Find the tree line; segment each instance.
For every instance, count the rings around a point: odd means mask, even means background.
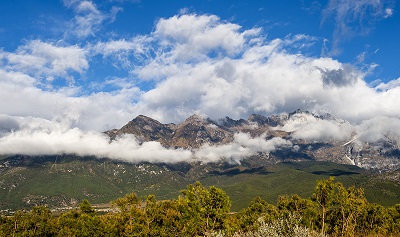
[[[60,215],[55,215],[46,206],[35,206],[30,211],[24,210],[19,210],[12,216],[0,216],[0,236],[365,236],[369,235],[390,236],[400,236],[400,204],[390,207],[386,207],[368,202],[364,195],[363,189],[352,186],[348,188],[331,178],[326,180],[317,181],[314,193],[310,198],[302,198],[297,195],[290,195],[280,196],[275,204],[271,204],[257,196],[246,208],[236,213],[230,213],[231,202],[229,196],[222,190],[213,186],[207,188],[198,182],[187,187],[176,199],[158,201],[154,195],[150,195],[143,199],[138,198],[136,194],[132,193],[111,202],[113,206],[117,208],[117,212],[103,214],[97,213],[87,200],[81,201],[79,209],[69,211]]]

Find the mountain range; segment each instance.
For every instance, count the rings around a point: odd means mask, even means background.
[[[255,155],[272,163],[283,161],[300,161],[304,160],[327,161],[343,164],[351,164],[363,168],[384,171],[392,171],[400,168],[400,159],[399,138],[392,138],[384,133],[381,139],[372,142],[367,139],[362,139],[362,133],[366,131],[359,131],[346,121],[337,118],[329,114],[318,115],[305,111],[298,110],[292,113],[266,117],[258,114],[252,114],[246,119],[235,120],[227,117],[215,121],[195,114],[178,124],[163,124],[149,117],[139,115],[123,127],[105,132],[112,140],[127,134],[131,134],[135,136],[139,143],[150,142],[158,142],[167,149],[184,149],[194,151],[194,156],[208,156],[207,151],[214,148],[217,153],[219,148],[235,143],[239,148],[250,150],[241,154],[228,155],[221,154],[220,159],[213,159],[214,162],[230,160],[238,162],[250,155]]]
[[[195,114],[179,124],[164,124],[154,119],[142,115],[138,116],[119,129],[110,130],[103,133],[111,144],[126,136],[133,136],[140,146],[150,143],[160,144],[163,149],[190,152],[190,159],[177,161],[172,158],[154,162],[146,161],[135,162],[92,156],[79,156],[74,154],[46,155],[0,155],[0,209],[6,212],[21,208],[27,208],[37,205],[47,205],[53,208],[70,208],[77,205],[81,199],[86,199],[95,204],[106,203],[127,193],[134,192],[141,196],[155,193],[160,200],[176,197],[181,189],[196,181],[200,181],[205,185],[215,185],[225,190],[232,199],[234,211],[244,207],[257,195],[273,203],[279,195],[292,194],[296,193],[306,198],[312,194],[316,181],[333,176],[339,181],[347,185],[354,185],[364,188],[369,201],[387,205],[392,205],[400,202],[400,154],[396,137],[385,134],[374,135],[372,140],[369,132],[329,114],[318,115],[305,111],[298,110],[292,113],[268,116],[254,114],[245,119],[232,119],[228,117],[215,120]],[[155,149],[153,156],[158,156]]]

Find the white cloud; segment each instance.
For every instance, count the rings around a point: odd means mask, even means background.
[[[7,134],[16,130],[19,130],[20,127],[18,123],[13,117],[8,115],[0,114],[0,137],[1,137]]]
[[[234,135],[234,141],[242,146],[246,147],[250,149],[254,152],[266,152],[268,153],[277,149],[278,148],[288,146],[292,146],[291,142],[286,140],[279,137],[275,137],[271,139],[267,140],[266,139],[266,134],[263,134],[259,137],[252,138],[249,133],[238,133]]]
[[[387,18],[392,16],[393,14],[393,9],[391,8],[387,8],[386,7],[385,12],[384,18]]]
[[[195,152],[195,157],[200,161],[205,162],[203,163],[212,162],[227,161],[235,163],[239,163],[245,157],[252,155],[254,153],[250,149],[242,146],[236,143],[232,143],[224,145],[216,146],[211,146],[207,144],[204,145]]]
[[[218,146],[211,146],[207,144],[196,150],[192,151],[181,149],[170,149],[164,148],[159,142],[145,142],[140,144],[133,135],[126,135],[118,138],[111,142],[108,136],[102,133],[90,131],[84,131],[78,128],[72,128],[67,124],[31,117],[15,117],[4,115],[0,115],[0,132],[3,136],[0,139],[0,154],[41,155],[73,154],[81,156],[95,156],[101,158],[107,158],[121,160],[132,163],[147,162],[164,162],[168,163],[198,161],[205,163],[223,160],[239,163],[240,160],[257,152],[271,152],[283,146],[291,146],[290,142],[280,138],[274,138],[270,140],[266,140],[264,135],[252,139],[249,134],[236,134],[233,142],[229,144]]]
[[[358,140],[371,143],[382,141],[387,141],[396,142],[398,147],[400,146],[400,121],[398,118],[382,116],[377,116],[367,120],[362,121],[356,128],[359,135]]]
[[[281,138],[276,137],[266,141],[265,134],[264,134],[259,137],[252,138],[249,134],[245,133],[238,133],[234,135],[234,141],[228,144],[216,146],[211,146],[208,144],[206,144],[194,151],[194,157],[198,160],[205,162],[217,162],[223,160],[236,163],[240,163],[241,160],[245,158],[255,154],[258,152],[263,152],[268,153],[276,150],[283,147],[293,146],[291,142]]]
[[[51,43],[43,42],[39,40],[33,40],[22,46],[18,47],[15,53],[6,52],[2,52],[3,59],[6,60],[4,68],[9,71],[12,71],[29,75],[39,78],[44,77],[48,80],[52,80],[56,77],[61,77],[68,78],[71,72],[83,73],[88,69],[89,64],[86,58],[87,52],[83,49],[77,46],[58,46]]]
[[[36,79],[30,76],[20,72],[16,72],[12,71],[10,72],[3,70],[5,69],[0,69],[0,83],[9,84],[13,84],[11,85],[17,88],[17,87],[34,86],[36,83]]]
[[[310,114],[300,113],[292,116],[282,127],[278,127],[277,129],[293,133],[291,136],[296,139],[299,139],[311,141],[318,141],[322,142],[327,141],[345,141],[349,140],[355,131],[353,127],[348,123],[341,121],[329,120],[325,120],[319,119]]]
[[[131,119],[135,114],[133,101],[137,100],[141,92],[137,87],[124,87],[115,92],[102,92],[96,93],[86,96],[77,96],[75,89],[63,88],[57,91],[48,91],[37,88],[35,79],[24,74],[0,70],[0,114],[7,114],[17,116],[32,116],[49,120],[63,121],[71,126],[77,126],[82,129],[89,130],[103,131],[121,126]]]
[[[385,83],[381,83],[377,86],[374,88],[381,91],[386,91],[400,87],[400,78],[397,78],[399,79],[388,81],[390,82]]]
[[[165,19],[160,19],[157,23],[155,31],[153,33],[155,37],[161,40],[160,43],[166,46],[175,48],[173,49],[170,59],[181,61],[185,61],[193,60],[200,61],[206,56],[211,53],[233,56],[241,52],[242,49],[247,37],[250,37],[259,34],[260,30],[256,29],[247,30],[240,32],[240,27],[239,25],[221,21],[216,15],[199,15],[191,14],[189,15],[180,15]]]
[[[116,7],[112,7],[109,13],[105,13],[99,10],[95,3],[93,1],[83,0],[64,0],[64,4],[68,7],[73,9],[76,15],[71,23],[69,28],[66,33],[67,38],[71,33],[75,35],[79,38],[85,38],[89,36],[94,36],[101,29],[103,22],[107,20],[114,21],[115,17],[118,12],[122,11],[122,8]]]
[[[20,129],[10,133],[0,138],[0,148],[1,154],[43,155],[72,154],[83,156],[93,156],[120,160],[133,163],[138,163],[143,161],[152,162],[167,162],[171,163],[185,161],[190,161],[192,154],[190,151],[182,150],[174,150],[163,148],[159,142],[146,142],[140,145],[133,136],[128,136],[121,137],[110,143],[109,139],[106,135],[97,132],[83,131],[77,128],[70,128],[62,124],[40,119],[31,118],[15,118],[14,123],[19,123]],[[0,121],[5,121],[1,116]]]
[[[368,86],[364,80],[364,73],[347,64],[343,64],[330,58],[311,58],[298,53],[292,54],[286,50],[288,42],[295,46],[298,41],[302,42],[299,47],[308,41],[314,41],[316,38],[299,35],[267,41],[262,37],[260,30],[243,38],[244,31],[238,26],[229,26],[214,16],[187,15],[163,19],[157,25],[155,32],[163,32],[152,34],[154,51],[158,52],[133,72],[138,79],[159,81],[154,88],[144,93],[136,106],[138,110],[165,122],[179,121],[198,111],[215,119],[227,116],[234,118],[246,117],[252,113],[268,114],[294,111],[299,108],[312,111],[326,111],[353,122],[359,122],[377,115],[396,116],[400,113],[400,106],[394,97],[399,93],[396,87],[386,91],[379,91]],[[238,38],[231,41],[233,45],[223,45],[225,49],[236,48],[235,54],[231,55],[228,50],[217,56],[208,52],[218,50],[221,46],[217,44],[207,44],[214,37],[213,28],[218,28],[219,24],[232,32],[228,35]],[[177,60],[177,55],[180,55],[181,48],[191,48],[195,50],[185,50],[186,58],[201,58],[201,60]],[[185,25],[180,19],[187,19],[193,27],[187,32],[181,32],[180,24]],[[199,43],[201,50],[197,51],[193,43],[197,30],[204,43]]]
[[[310,114],[303,113],[299,113],[291,116],[287,122],[283,126],[279,126],[273,129],[282,130],[291,133],[291,137],[295,139],[301,139],[311,141],[325,142],[330,141],[341,141],[343,142],[352,140],[352,139],[362,146],[362,143],[391,142],[400,147],[400,120],[398,117],[376,116],[370,119],[363,120],[360,123],[351,125],[350,123],[340,120],[334,118],[329,120],[320,119]]]
[[[106,59],[111,58],[113,61],[113,65],[120,68],[120,64],[124,68],[131,70],[135,66],[133,62],[141,62],[146,59],[151,57],[149,52],[151,47],[149,45],[152,39],[149,37],[143,36],[139,36],[128,40],[123,39],[117,40],[111,40],[107,42],[100,42],[89,48],[93,54],[98,54],[102,55]]]

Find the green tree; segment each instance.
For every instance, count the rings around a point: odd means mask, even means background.
[[[335,183],[335,192],[334,197],[330,205],[330,209],[328,214],[327,221],[329,224],[329,233],[332,234],[344,236],[354,236],[361,220],[367,204],[367,200],[365,198],[363,189],[359,188],[358,189],[353,186],[346,189],[343,184],[338,182],[339,183]]]
[[[58,217],[55,225],[55,229],[57,230],[56,236],[105,236],[104,227],[98,216],[91,214],[83,213],[80,211],[72,210]]]
[[[400,204],[396,204],[395,206],[388,208],[388,212],[390,216],[391,220],[390,221],[389,232],[392,233],[399,234],[400,232]]]
[[[183,236],[184,234],[182,232],[184,224],[182,220],[182,214],[179,210],[179,206],[177,201],[173,200],[157,201],[154,195],[149,195],[146,200],[146,206],[145,211],[147,227],[149,236]]]
[[[202,186],[200,182],[196,182],[195,185],[188,185],[187,189],[180,191],[184,195],[179,197],[178,202],[185,223],[184,227],[188,232],[189,234],[198,235],[204,235],[205,233],[223,229],[227,213],[229,213],[231,205],[231,201],[224,191],[213,186],[208,189]]]
[[[285,195],[278,198],[277,206],[281,214],[282,215],[287,216],[291,213],[295,215],[300,216],[302,221],[301,224],[310,228],[313,228],[318,216],[317,211],[318,206],[314,202],[309,199],[302,199],[299,195],[295,194],[296,195],[289,196]]]
[[[313,194],[312,199],[313,200],[318,203],[319,207],[320,207],[321,219],[321,231],[324,235],[325,231],[325,218],[327,210],[329,207],[333,199],[334,193],[334,188],[335,186],[333,180],[335,179],[331,176],[328,180],[324,180],[318,181],[315,189],[315,193]]]
[[[52,216],[51,212],[47,207],[41,206],[34,206],[31,211],[20,210],[16,212],[13,216],[9,218],[5,218],[1,221],[0,232],[3,236],[46,236],[51,235],[52,229]]]
[[[80,204],[80,209],[81,213],[89,214],[90,215],[94,215],[95,213],[95,211],[88,200],[86,199],[84,199]]]
[[[266,222],[272,221],[277,218],[279,214],[278,209],[274,205],[270,204],[266,201],[259,197],[257,197],[252,200],[247,208],[245,208],[235,215],[232,215],[231,219],[237,218],[238,223],[234,230],[250,231],[255,230],[259,228],[260,222],[258,221],[260,217]],[[234,220],[229,220],[233,225]]]
[[[391,232],[393,233],[395,229],[390,228],[395,222],[392,217],[390,208],[386,208],[380,205],[372,203],[369,203],[365,206],[363,214],[360,219],[358,228],[359,232],[366,234],[388,234]]]
[[[108,233],[118,233],[118,235],[127,236],[137,235],[140,233],[146,233],[147,229],[145,213],[140,201],[135,193],[127,194],[127,195],[110,203],[115,206],[121,211],[112,215],[108,215],[107,217],[103,218],[103,221],[107,222],[106,231]]]

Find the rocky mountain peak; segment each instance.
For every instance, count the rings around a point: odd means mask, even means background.
[[[154,126],[158,126],[163,125],[158,121],[156,120],[146,116],[142,115],[138,115],[138,116],[129,122],[129,123],[137,125],[142,125],[146,126],[147,125]]]
[[[140,142],[151,141],[158,141],[163,144],[166,144],[167,140],[171,138],[174,132],[168,125],[163,124],[156,120],[149,117],[143,115],[139,115],[124,126],[115,133],[114,131],[115,136],[126,134],[132,134],[136,136]]]
[[[207,120],[202,116],[198,114],[194,114],[189,117],[183,122],[182,123],[182,124],[186,124],[201,125],[207,123]]]
[[[247,121],[243,119],[236,120],[229,118],[231,117],[226,116],[225,118],[221,119],[218,120],[218,124],[224,127],[229,128],[241,126],[247,125],[249,124],[248,121]]]
[[[248,117],[247,121],[258,124],[258,125],[262,125],[267,124],[268,118],[262,115],[256,114],[252,114]]]
[[[376,142],[373,144],[359,142],[354,133],[353,137],[345,141],[341,140],[337,141],[330,138],[306,138],[310,134],[302,132],[307,136],[303,138],[296,135],[296,129],[292,130],[283,129],[283,126],[292,123],[299,128],[302,123],[307,124],[322,120],[330,121],[331,126],[325,127],[329,129],[333,126],[342,126],[341,119],[340,121],[332,115],[320,116],[306,111],[296,110],[295,112],[288,114],[266,116],[255,114],[250,115],[247,120],[241,119],[237,120],[227,117],[221,119],[216,122],[210,119],[197,114],[191,116],[179,124],[163,124],[158,121],[143,115],[138,116],[120,129],[116,129],[105,132],[112,140],[124,134],[132,134],[141,142],[152,141],[156,141],[167,148],[182,148],[190,150],[198,149],[207,144],[211,146],[220,146],[235,141],[235,135],[242,133],[248,134],[250,138],[255,140],[247,144],[264,143],[260,139],[270,140],[276,138],[284,139],[294,145],[280,149],[271,153],[272,160],[309,159],[338,162],[336,163],[355,164],[361,167],[380,167],[380,169],[388,169],[392,170],[400,166],[398,158],[400,153],[397,143],[392,144],[388,142],[381,144]],[[309,120],[311,115],[318,120]],[[351,124],[348,125],[351,130]],[[324,126],[325,123],[319,126]],[[388,138],[385,140],[392,140]]]
[[[253,114],[248,117],[247,121],[254,123],[256,123],[259,125],[267,125],[273,127],[275,127],[279,125],[283,125],[287,118],[286,116],[270,115],[272,116],[267,117],[257,114]]]
[[[198,148],[207,143],[209,144],[222,143],[230,141],[233,139],[233,135],[232,131],[228,131],[219,126],[217,123],[208,118],[206,119],[200,115],[194,114],[188,118],[183,122],[177,125],[172,141],[174,147],[180,147],[192,149],[193,148]]]

